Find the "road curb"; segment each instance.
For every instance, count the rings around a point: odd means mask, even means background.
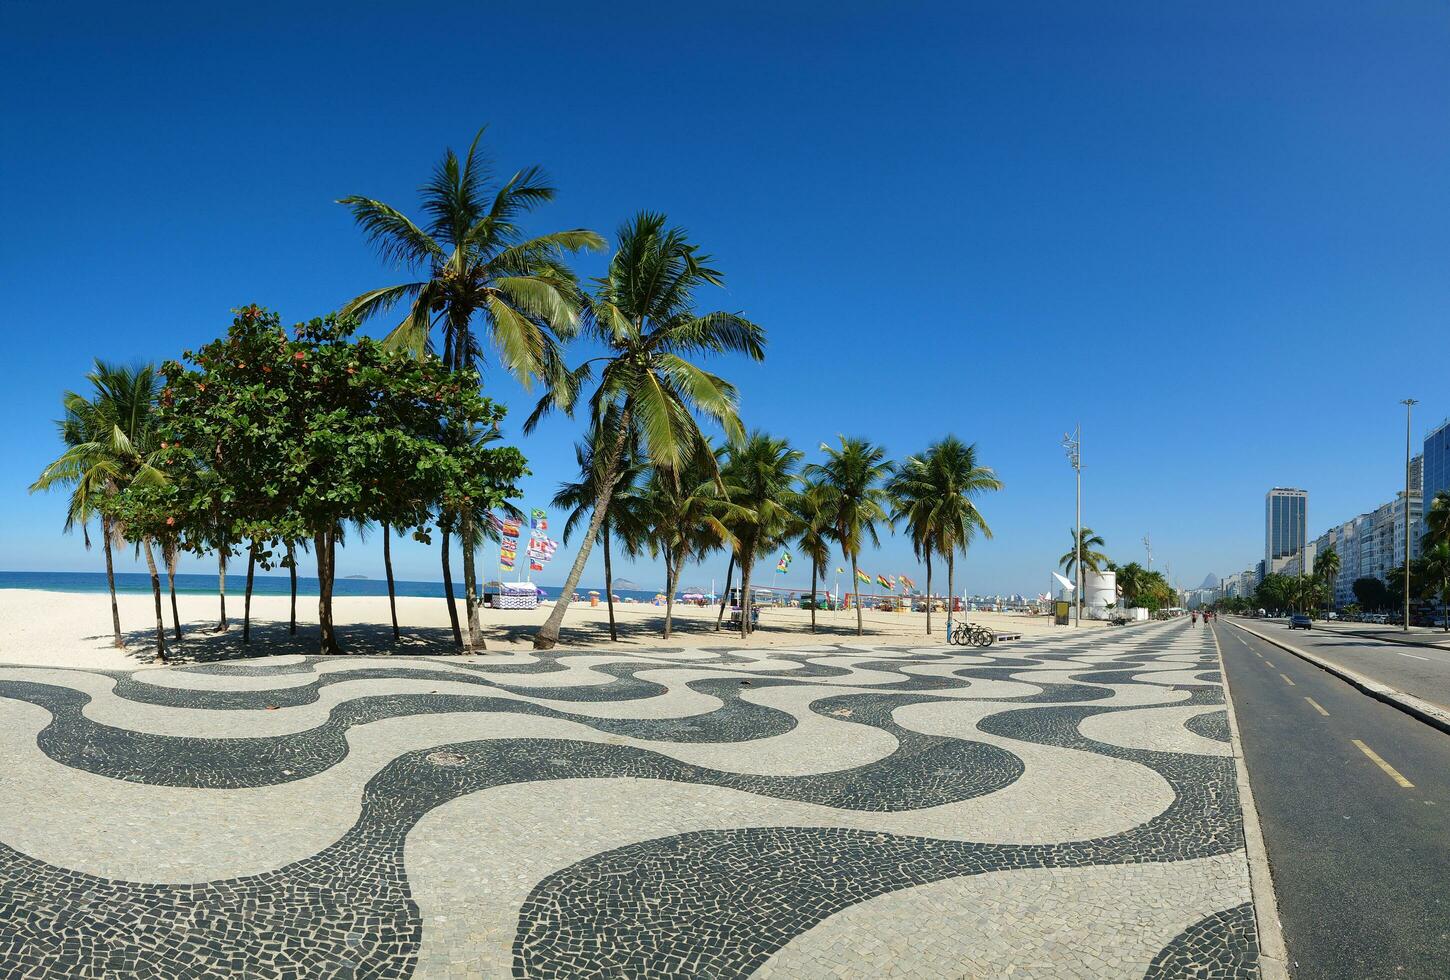
[[[1231,625],[1298,657],[1344,680],[1359,690],[1380,701],[1396,708],[1437,729],[1450,734],[1450,712],[1428,701],[1406,693],[1280,640],[1243,625],[1235,621],[1230,621]]]
[[[1318,628],[1324,632],[1398,644],[1445,651],[1450,650],[1445,641],[1436,641],[1412,638],[1418,634],[1407,635],[1397,632],[1374,632],[1321,624]]]
[[[1288,959],[1265,843],[1243,753],[1226,667],[1215,630],[1211,630],[1219,663],[1240,800],[1251,892],[1259,937],[1260,955],[1260,970],[1263,980],[1289,980]]]

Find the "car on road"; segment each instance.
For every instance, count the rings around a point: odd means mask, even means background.
[[[1312,622],[1309,616],[1302,614],[1295,614],[1290,617],[1289,629],[1299,629],[1310,630],[1312,626]]]

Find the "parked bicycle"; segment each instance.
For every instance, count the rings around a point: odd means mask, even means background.
[[[950,642],[959,645],[985,647],[991,646],[995,639],[995,633],[991,629],[977,624],[964,622],[956,624],[949,638]]]

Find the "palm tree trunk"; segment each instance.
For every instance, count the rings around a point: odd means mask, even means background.
[[[122,638],[114,574],[112,544],[112,521],[103,515],[102,519],[103,539],[103,547],[113,620],[114,640],[115,648],[124,649],[124,642]]]
[[[932,575],[931,550],[929,546],[925,548],[926,576],[926,591],[927,595],[926,606],[926,632],[929,637],[932,633],[931,608],[931,591]]]
[[[563,619],[574,590],[578,585],[593,542],[598,538],[614,494],[616,477],[631,425],[631,407],[627,401],[619,418],[619,432],[599,484],[590,524],[573,565],[545,623],[535,635],[534,649],[552,649],[558,643]]]
[[[287,546],[287,553],[289,565],[290,589],[290,611],[289,634],[295,636],[297,629],[296,607],[297,603],[297,574],[294,542],[288,541]]]
[[[256,543],[254,538],[250,543],[248,551],[248,560],[244,602],[243,645],[250,644],[250,606],[253,592],[256,557]]]
[[[602,542],[604,566],[606,601],[608,613],[611,641],[618,641],[614,608],[612,596],[612,573],[610,539],[609,527],[606,523],[602,530]]]
[[[179,647],[182,641],[182,631],[179,620],[179,615],[175,584],[175,578],[178,550],[174,543],[163,551],[163,555],[166,565],[168,579],[169,595],[173,619],[174,637]]]
[[[461,648],[463,643],[451,573],[449,541],[450,537],[450,532],[446,519],[440,523],[441,537],[441,561],[444,589],[454,640],[455,646]]]
[[[819,568],[819,563],[812,558],[811,599],[811,630],[814,634],[817,630],[817,624],[816,620],[817,608],[817,580]]]
[[[740,628],[742,640],[747,639],[750,633],[751,621],[751,596],[750,585],[753,557],[742,545],[740,562],[742,579],[741,592],[741,623]]]
[[[857,562],[857,556],[851,553],[850,558],[852,567],[855,602],[857,617],[857,635],[861,637],[864,633],[863,624],[863,618],[860,600],[859,589],[859,576]]]
[[[395,642],[401,639],[397,618],[395,584],[390,552],[390,524],[385,521],[382,526],[383,534],[383,551],[393,633]]]
[[[670,549],[666,547],[665,552],[666,580],[666,608],[663,631],[663,639],[669,639],[671,635],[674,586],[676,573],[675,568],[675,561],[671,554]]]
[[[470,651],[487,648],[482,636],[479,617],[473,529],[473,514],[471,504],[465,503],[461,509],[461,534],[463,550],[465,597],[468,631],[468,640],[467,649]]]
[[[952,618],[952,612],[954,608],[954,550],[948,552],[948,571],[947,620],[948,640],[950,636]]]
[[[339,654],[343,652],[336,638],[332,614],[332,599],[334,567],[334,529],[316,534],[315,539],[317,555],[319,590],[320,651],[322,655]]]
[[[221,545],[218,549],[218,581],[220,612],[217,632],[224,632],[228,630],[229,626],[226,609],[226,586],[227,548]]]
[[[727,568],[727,577],[721,597],[719,610],[717,617],[716,632],[720,631],[723,619],[723,614],[727,604],[735,567],[735,555],[733,550],[732,550]]]
[[[166,661],[167,657],[166,653],[164,625],[160,581],[157,567],[151,545],[151,538],[147,535],[143,540],[143,548],[150,575],[154,600],[155,618],[156,654],[158,660]]]

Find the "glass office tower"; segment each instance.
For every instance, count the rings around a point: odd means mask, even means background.
[[[1303,552],[1306,541],[1307,490],[1275,487],[1266,494],[1266,528],[1265,561],[1268,571],[1277,571],[1282,564],[1281,560]]]

